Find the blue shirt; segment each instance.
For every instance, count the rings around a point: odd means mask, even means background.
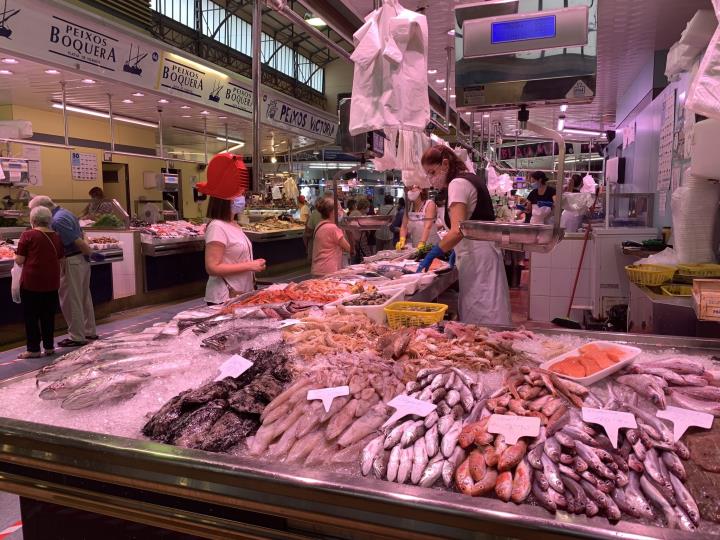
[[[75,241],[84,237],[77,217],[72,212],[60,207],[56,207],[52,212],[52,216],[51,228],[60,236],[65,252],[65,256],[71,256],[80,252],[79,248],[75,245]]]

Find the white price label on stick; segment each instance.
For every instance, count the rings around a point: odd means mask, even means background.
[[[487,425],[487,431],[490,433],[503,435],[506,443],[511,445],[516,444],[521,437],[536,437],[539,435],[541,423],[540,418],[536,417],[527,417],[508,415],[492,414]]]
[[[332,402],[335,398],[349,395],[349,386],[341,386],[337,387],[333,387],[310,390],[307,393],[307,401],[317,400],[321,400],[323,404],[325,411],[329,412]]]
[[[711,429],[714,418],[712,414],[671,406],[667,406],[665,410],[659,410],[656,415],[660,418],[668,420],[673,423],[673,433],[675,441],[679,441],[687,429],[691,426],[700,427],[706,429]]]
[[[227,377],[239,377],[253,365],[253,362],[239,355],[233,355],[225,362],[220,367],[220,374],[215,379],[215,381],[219,381]]]
[[[383,428],[393,424],[402,418],[409,415],[413,415],[424,418],[438,407],[431,402],[416,399],[404,394],[397,396],[387,403],[390,406],[397,409],[383,425]]]
[[[618,448],[618,434],[620,429],[625,428],[637,429],[637,423],[634,415],[630,413],[603,409],[583,407],[582,409],[583,421],[590,423],[594,423],[602,426],[611,442],[614,448]]]

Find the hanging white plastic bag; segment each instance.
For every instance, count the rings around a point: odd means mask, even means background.
[[[694,76],[687,93],[686,108],[694,112],[711,118],[720,119],[720,80],[716,74],[720,68],[720,25],[715,31],[703,56],[699,68]],[[720,0],[713,0],[713,5],[716,17],[720,19]]]
[[[21,304],[20,287],[20,282],[22,270],[22,267],[16,264],[11,268],[11,293],[13,302],[17,304]]]
[[[540,207],[536,205],[533,205],[531,219],[530,224],[550,224],[552,217],[552,213],[553,209],[549,206]]]
[[[583,178],[583,184],[580,190],[581,193],[596,193],[597,185],[592,175],[588,174]]]
[[[499,185],[499,178],[497,173],[495,169],[492,165],[488,164],[486,168],[486,177],[488,190],[492,193],[497,193]]]

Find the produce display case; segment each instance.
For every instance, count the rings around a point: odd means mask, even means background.
[[[24,506],[41,508],[43,504],[63,507],[63,527],[73,527],[94,515],[94,534],[101,535],[104,521],[97,516],[112,516],[115,529],[130,521],[136,534],[148,525],[209,538],[247,538],[252,537],[296,539],[324,537],[391,538],[478,538],[478,534],[520,538],[555,538],[559,537],[689,539],[713,537],[720,533],[718,526],[704,522],[702,532],[688,532],[624,520],[617,522],[562,513],[555,517],[538,506],[508,504],[492,498],[470,498],[457,493],[398,484],[346,474],[321,466],[312,468],[293,466],[266,460],[207,453],[137,440],[0,418],[0,490],[20,494]],[[651,352],[673,348],[681,355],[713,355],[718,351],[718,341],[617,334],[563,331],[567,335],[635,345]],[[37,521],[49,532],[54,525],[50,512]],[[542,333],[556,336],[561,332],[547,330]]]

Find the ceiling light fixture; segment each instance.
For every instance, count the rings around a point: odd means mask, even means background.
[[[599,137],[604,134],[598,131],[576,128],[564,128],[564,132],[572,134],[585,135],[593,137]]]
[[[317,27],[323,27],[327,26],[327,24],[322,18],[318,17],[312,17],[314,16],[307,17],[307,14],[305,19],[306,23],[312,26]]]
[[[230,138],[220,137],[222,136],[216,136],[216,139],[222,142],[226,142],[231,143],[235,145],[244,146],[246,142]]]
[[[192,109],[191,108],[191,107],[186,105],[182,105],[180,108],[184,110]]]
[[[566,104],[564,104],[560,106],[560,111],[562,112],[566,112],[568,108],[568,105]]]
[[[0,75],[11,75],[14,73],[10,70],[4,69],[0,69]]]
[[[558,120],[557,125],[557,130],[559,131],[563,131],[564,129],[565,123],[565,119],[564,117],[560,117]]]
[[[191,118],[191,115],[181,115],[182,118]]]
[[[48,69],[44,70],[45,73],[51,75],[56,75],[60,74],[60,71],[55,69]]]
[[[227,119],[227,116],[219,116],[216,118],[221,119]]]
[[[19,61],[13,58],[3,58],[2,61],[3,63],[8,64],[18,64],[19,62]]]
[[[163,98],[158,100],[158,103],[165,104],[169,103],[170,102],[166,99]]]
[[[483,113],[483,118],[489,118],[490,116],[490,114],[489,113],[485,113],[484,115]]]
[[[85,84],[91,85],[96,83],[96,81],[92,79],[88,78],[84,79],[82,79],[81,82]]]
[[[450,97],[452,99],[456,98],[456,94],[451,94]]]
[[[209,111],[205,110],[203,112],[202,110],[200,114],[203,115],[208,115],[210,114]]]
[[[454,30],[456,29],[451,29],[453,30],[450,30],[446,33],[450,36],[455,36],[456,31]]]
[[[144,97],[144,94],[141,92],[136,92],[132,94],[132,96],[137,97]]]
[[[440,84],[445,83],[445,79],[436,79],[436,83]]]
[[[466,114],[464,115],[468,115],[468,116],[472,114],[473,113],[469,111],[464,113]]]
[[[122,102],[127,104],[131,104],[135,102],[134,101],[130,99],[123,99]]]
[[[437,74],[438,70],[436,69],[430,69],[426,72],[431,75]]]
[[[109,113],[92,109],[89,109],[70,105],[66,105],[65,109],[68,111],[106,119],[110,117]],[[146,127],[157,128],[159,124],[118,115],[113,115],[113,120],[142,126]],[[58,103],[52,102],[52,108],[63,110],[63,107],[62,103]]]
[[[239,143],[227,149],[227,152],[232,152],[241,148],[244,147],[244,143]]]
[[[277,163],[277,158],[276,156],[272,156],[270,160],[273,164]]]

